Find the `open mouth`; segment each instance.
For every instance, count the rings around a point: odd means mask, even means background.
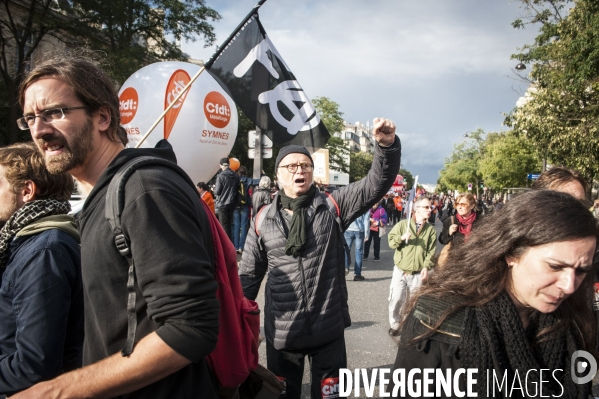
[[[300,185],[304,184],[306,180],[304,179],[306,178],[296,178],[294,181],[295,184],[299,184]]]
[[[56,155],[60,153],[64,150],[65,146],[64,142],[57,141],[49,142],[44,140],[40,140],[39,143],[40,148],[48,155]]]

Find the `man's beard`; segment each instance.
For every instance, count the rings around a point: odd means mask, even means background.
[[[93,124],[91,118],[87,118],[85,125],[74,134],[70,143],[62,135],[58,136],[46,137],[38,140],[38,145],[42,145],[48,142],[53,142],[62,145],[64,150],[61,154],[49,157],[42,153],[46,167],[50,173],[57,174],[69,171],[80,166],[85,162],[88,155],[93,149],[93,140],[92,136]]]

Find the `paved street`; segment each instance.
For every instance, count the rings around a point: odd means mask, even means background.
[[[370,259],[364,261],[362,274],[367,280],[359,282],[353,282],[353,270],[347,277],[350,312],[352,324],[346,331],[345,337],[346,341],[348,362],[348,369],[353,370],[357,368],[391,368],[394,362],[396,353],[396,344],[388,334],[389,325],[388,318],[388,296],[393,264],[393,250],[389,249],[386,236],[381,239],[381,260],[377,262],[373,261],[373,250],[371,246]],[[309,384],[308,363],[306,359],[306,365],[302,398],[309,398]],[[260,345],[260,363],[266,365],[265,345]],[[261,309],[264,308],[264,297],[262,289],[257,299]],[[435,226],[439,235],[442,225],[438,220]],[[437,242],[437,252],[443,246]],[[363,389],[360,394],[364,395]],[[354,253],[352,248],[352,258]]]

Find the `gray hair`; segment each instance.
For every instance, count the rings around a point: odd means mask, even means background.
[[[423,195],[423,196],[418,197],[414,203],[414,206],[420,205],[425,200],[430,202],[430,199]]]
[[[259,183],[259,187],[262,188],[269,188],[271,184],[271,179],[267,176],[262,176]]]

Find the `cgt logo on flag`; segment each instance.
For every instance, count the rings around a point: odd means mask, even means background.
[[[258,14],[254,12],[247,17],[246,21],[205,65],[206,69],[228,93],[247,116],[270,137],[278,147],[291,144],[301,145],[313,150],[324,147],[330,136],[311,102],[299,83],[267,35],[258,18]]]
[[[183,89],[190,81],[191,79],[189,75],[185,70],[179,69],[173,73],[166,87],[165,100],[165,109],[170,105]],[[167,113],[164,118],[164,138],[167,140],[170,134],[189,91],[189,89]]]

